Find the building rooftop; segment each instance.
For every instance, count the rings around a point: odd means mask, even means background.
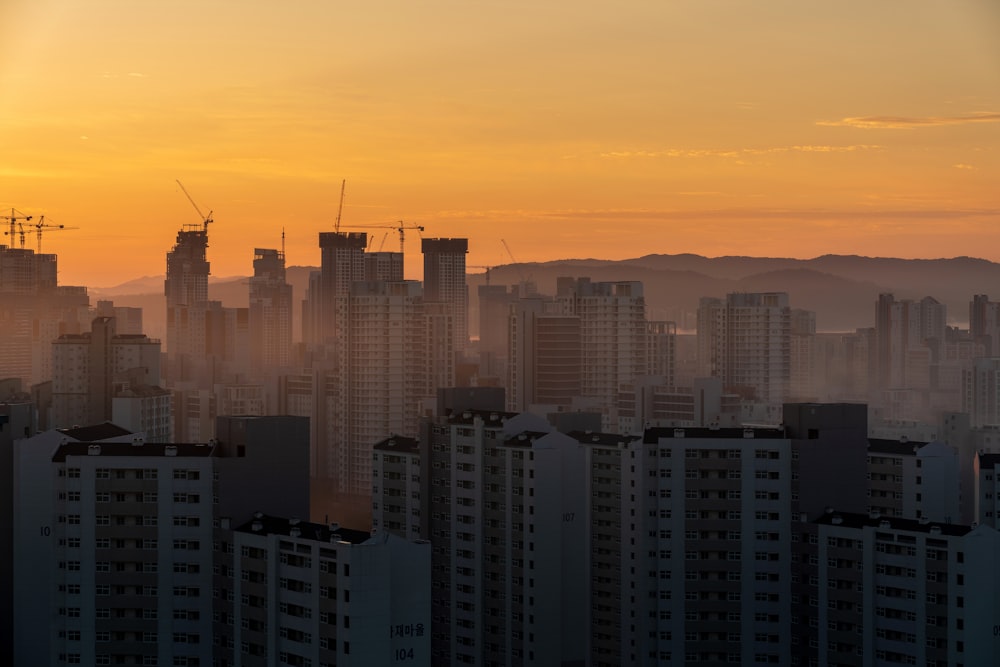
[[[419,439],[394,435],[375,444],[374,449],[378,451],[412,453],[419,453]]]
[[[509,412],[478,410],[471,409],[460,412],[447,412],[444,418],[449,424],[466,424],[470,425],[474,423],[476,417],[478,417],[488,426],[501,427],[505,420],[515,417],[518,413]]]
[[[131,457],[137,456],[150,457],[205,457],[212,456],[216,449],[214,444],[185,444],[145,443],[138,438],[133,442],[103,442],[96,444],[89,442],[69,442],[61,444],[53,455],[52,461],[58,463],[65,462],[67,457],[72,456]]]
[[[925,533],[938,533],[949,536],[962,536],[972,531],[972,527],[963,525],[934,522],[925,522],[920,520],[881,516],[876,513],[871,515],[847,512],[839,512],[828,508],[828,511],[813,521],[817,524],[843,526],[851,528],[862,528],[869,527],[887,530],[896,530]]]
[[[721,428],[705,427],[682,428],[658,427],[646,429],[643,440],[644,444],[655,444],[662,438],[705,438],[728,439],[784,439],[788,438],[783,428],[757,427],[752,428],[732,427]]]
[[[75,440],[85,442],[91,442],[130,435],[132,432],[117,425],[110,422],[105,422],[101,424],[57,429],[57,431]]]
[[[504,446],[519,447],[531,447],[533,442],[537,439],[549,435],[549,432],[533,431],[525,431],[506,439],[503,443]]]
[[[1000,466],[1000,454],[990,453],[981,453],[978,455],[979,461],[980,469],[991,469]]]
[[[899,440],[872,438],[868,438],[869,446],[868,448],[870,452],[887,454],[898,456],[911,456],[915,454],[916,450],[927,444],[926,442],[911,441],[904,438]]]
[[[601,433],[585,431],[573,431],[567,434],[567,435],[582,444],[586,444],[613,447],[623,447],[638,439],[637,436],[631,436],[609,433]]]
[[[301,521],[294,518],[286,518],[270,516],[257,512],[251,520],[236,528],[236,532],[264,535],[281,535],[323,542],[347,542],[353,544],[360,544],[369,540],[372,535],[368,532],[340,527],[337,523],[328,525]]]

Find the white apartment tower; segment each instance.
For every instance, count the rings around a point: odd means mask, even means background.
[[[722,378],[725,388],[740,393],[747,400],[773,408],[778,407],[789,397],[791,374],[790,341],[791,329],[791,314],[787,293],[734,293],[727,295],[726,299],[701,298],[698,314],[698,338],[699,362],[703,373]]]
[[[142,387],[158,387],[160,380],[160,342],[140,334],[117,335],[115,317],[97,317],[92,321],[91,331],[81,334],[65,334],[54,341],[51,348],[53,373],[52,378],[53,403],[51,424],[60,427],[99,423],[112,419],[114,397],[125,390]]]
[[[564,313],[578,317],[580,322],[581,368],[581,395],[595,400],[601,410],[606,428],[610,429],[615,420],[614,413],[619,387],[649,373],[650,334],[645,317],[645,305],[642,282],[633,281],[592,283],[588,278],[559,278],[557,284],[557,300],[562,304]]]
[[[351,530],[335,524],[324,525],[259,513],[238,528],[223,518],[214,565],[216,573],[213,600],[215,663],[219,667],[267,665],[320,665],[357,666],[402,664],[429,667],[431,619],[430,543],[403,539],[390,534]]]

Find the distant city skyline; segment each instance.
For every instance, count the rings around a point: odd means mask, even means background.
[[[930,2],[904,6],[851,1],[818,7],[782,0],[765,4],[745,2],[666,3],[635,0],[611,8],[604,3],[504,3],[500,5],[390,2],[374,7],[307,1],[288,7],[258,0],[239,4],[9,1],[0,8],[0,140],[0,212],[13,208],[76,229],[45,235],[44,251],[61,253],[61,283],[105,286],[163,271],[162,250],[182,224],[201,221],[174,180],[181,180],[201,210],[214,212],[209,253],[213,275],[248,275],[254,248],[278,248],[285,228],[288,265],[318,265],[317,233],[334,229],[342,179],[347,179],[343,226],[385,225],[400,220],[426,227],[425,236],[470,238],[469,267],[510,262],[499,240],[507,239],[518,261],[595,257],[621,259],[651,252],[806,257],[829,253],[913,257],[979,256],[1000,261],[997,186],[1000,163],[1000,63],[995,56],[1000,10],[994,2]],[[419,238],[407,234],[408,278],[419,278]],[[377,248],[386,230],[369,229]],[[396,249],[391,230],[385,248]]]

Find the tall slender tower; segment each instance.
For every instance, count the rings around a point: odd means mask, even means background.
[[[424,302],[443,302],[451,304],[454,316],[454,347],[457,353],[462,353],[468,341],[468,288],[466,282],[466,255],[468,251],[468,238],[431,238],[422,240],[422,252],[424,256]]]
[[[292,288],[286,281],[285,257],[283,252],[272,249],[254,249],[254,275],[250,282],[249,307],[249,321],[251,345],[251,359],[256,373],[288,365],[290,356],[291,342]]]
[[[167,254],[166,280],[164,284],[167,312],[167,344],[168,376],[173,382],[193,378],[195,374],[194,364],[203,363],[206,351],[205,321],[208,298],[208,280],[210,265],[206,258],[208,243],[207,229],[183,229],[178,232],[175,245]]]
[[[319,290],[320,316],[318,341],[324,342],[337,339],[343,334],[345,311],[352,283],[365,280],[365,250],[367,243],[367,233],[320,232],[319,243],[321,251],[321,265]]]

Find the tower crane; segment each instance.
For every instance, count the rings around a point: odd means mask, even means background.
[[[213,211],[210,210],[207,216],[202,213],[202,212],[188,192],[181,182],[179,180],[175,179],[177,183],[187,198],[203,221],[203,231],[207,233],[208,225],[213,222],[212,215]]]
[[[77,227],[67,227],[62,224],[45,223],[45,217],[44,215],[40,217],[38,222],[33,225],[36,229],[37,243],[37,253],[42,254],[42,240],[43,230],[71,230],[80,229]],[[23,244],[23,237],[22,239],[22,246]]]
[[[491,274],[491,270],[497,267],[494,266],[480,265],[466,265],[467,269],[471,268],[476,269],[484,269],[485,273],[485,285],[488,286],[490,285]]]
[[[13,247],[15,234],[18,234],[18,228],[20,225],[20,243],[22,248],[24,248],[25,242],[25,233],[20,221],[30,221],[34,216],[26,215],[12,207],[10,216],[0,216],[0,218],[9,222],[10,230],[4,234],[10,236],[11,247]]]
[[[405,243],[405,229],[416,230],[418,233],[424,231],[425,227],[412,223],[406,223],[403,221],[399,221],[395,224],[389,225],[364,225],[349,227],[345,227],[345,229],[390,229],[395,230],[399,233],[400,247],[400,253],[404,253]]]
[[[344,198],[346,182],[346,179],[342,179],[342,184],[339,203],[338,212],[335,224],[335,232],[339,232],[340,230],[342,210],[343,208]]]
[[[504,239],[500,239],[508,255],[517,269],[521,284],[526,282],[521,266],[516,259],[513,254],[508,244]]]

